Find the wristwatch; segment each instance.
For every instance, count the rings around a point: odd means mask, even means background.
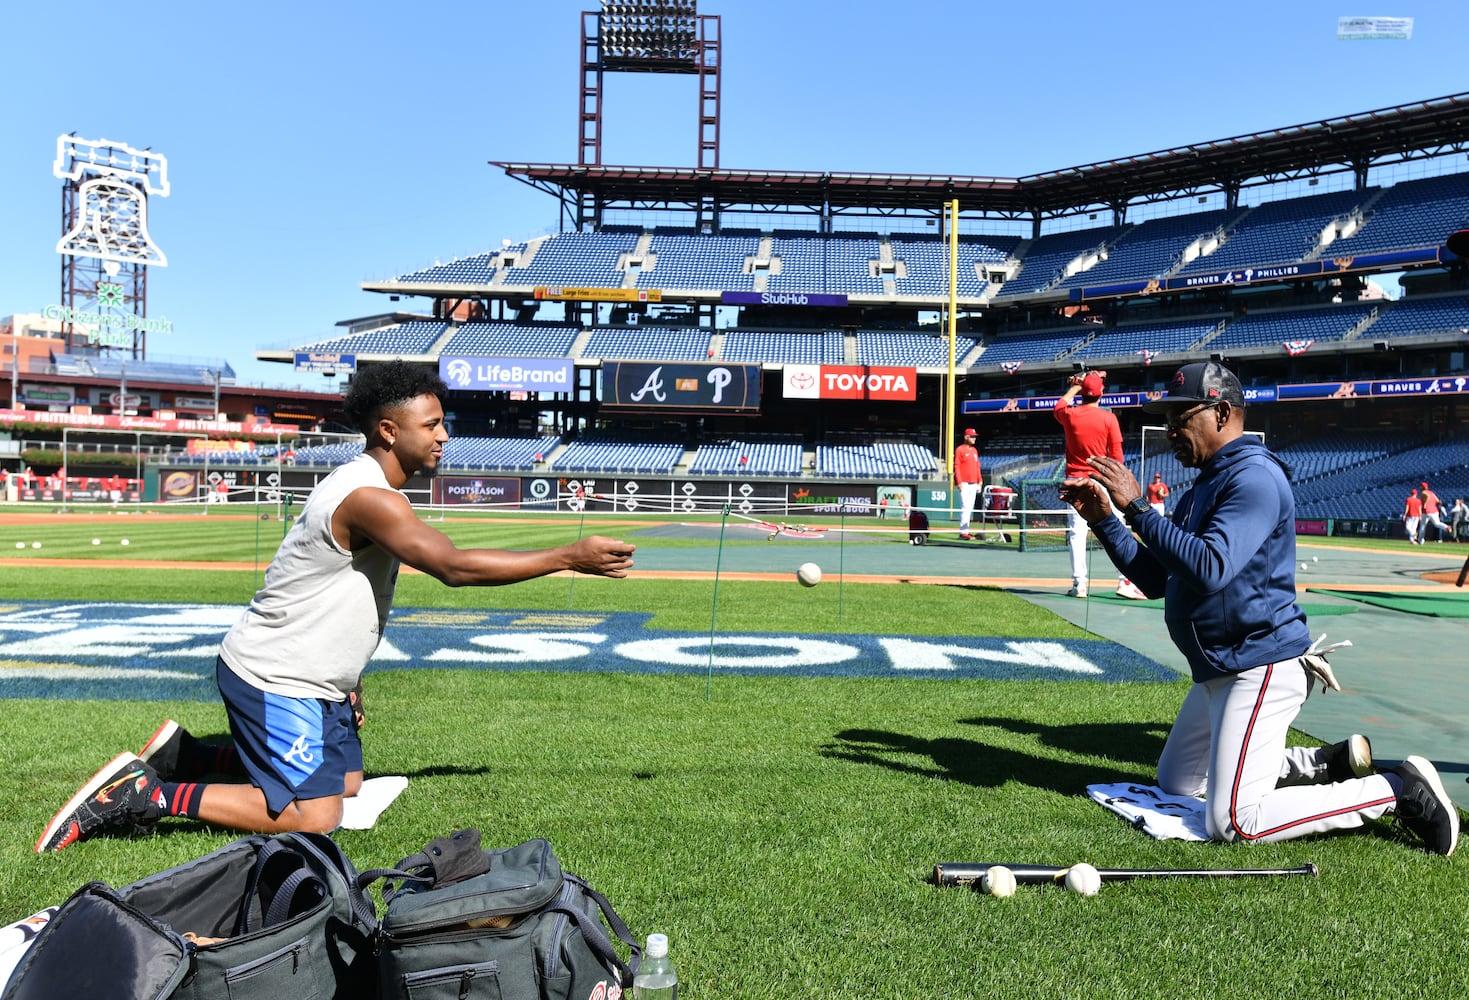
[[[1127,523],[1131,524],[1135,518],[1152,510],[1151,504],[1140,494],[1122,507],[1122,513]]]

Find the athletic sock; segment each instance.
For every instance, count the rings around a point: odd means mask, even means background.
[[[200,777],[211,774],[218,774],[240,777],[248,776],[241,763],[234,744],[218,745],[205,743],[197,740],[180,748],[181,775]]]
[[[199,815],[199,807],[205,785],[197,782],[160,782],[159,786],[167,802],[168,815],[197,819]]]
[[[1403,781],[1400,775],[1389,772],[1381,775],[1386,779],[1390,786],[1395,797],[1400,799],[1403,793]]]

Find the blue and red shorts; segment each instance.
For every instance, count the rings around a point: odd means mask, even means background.
[[[295,698],[262,691],[240,679],[220,657],[216,663],[216,677],[239,758],[253,785],[263,790],[271,814],[276,815],[292,802],[344,794],[346,774],[363,769],[363,754],[350,703],[307,698]]]

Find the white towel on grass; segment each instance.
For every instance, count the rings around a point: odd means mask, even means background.
[[[1106,808],[1120,815],[1133,825],[1157,840],[1176,839],[1198,841],[1208,841],[1204,799],[1171,795],[1154,786],[1122,782],[1089,785],[1086,790],[1089,797]]]
[[[343,799],[343,813],[340,829],[362,830],[372,828],[377,819],[408,785],[408,778],[403,776],[383,776],[364,780],[357,795]]]

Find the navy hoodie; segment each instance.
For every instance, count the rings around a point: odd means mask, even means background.
[[[1131,531],[1114,517],[1107,517],[1093,527],[1118,570],[1151,597],[1165,598],[1165,619],[1171,637],[1190,665],[1193,680],[1199,682],[1300,656],[1311,646],[1305,615],[1295,600],[1295,511],[1286,465],[1255,438],[1246,436],[1227,443],[1207,461],[1169,519],[1152,511],[1136,516]]]

